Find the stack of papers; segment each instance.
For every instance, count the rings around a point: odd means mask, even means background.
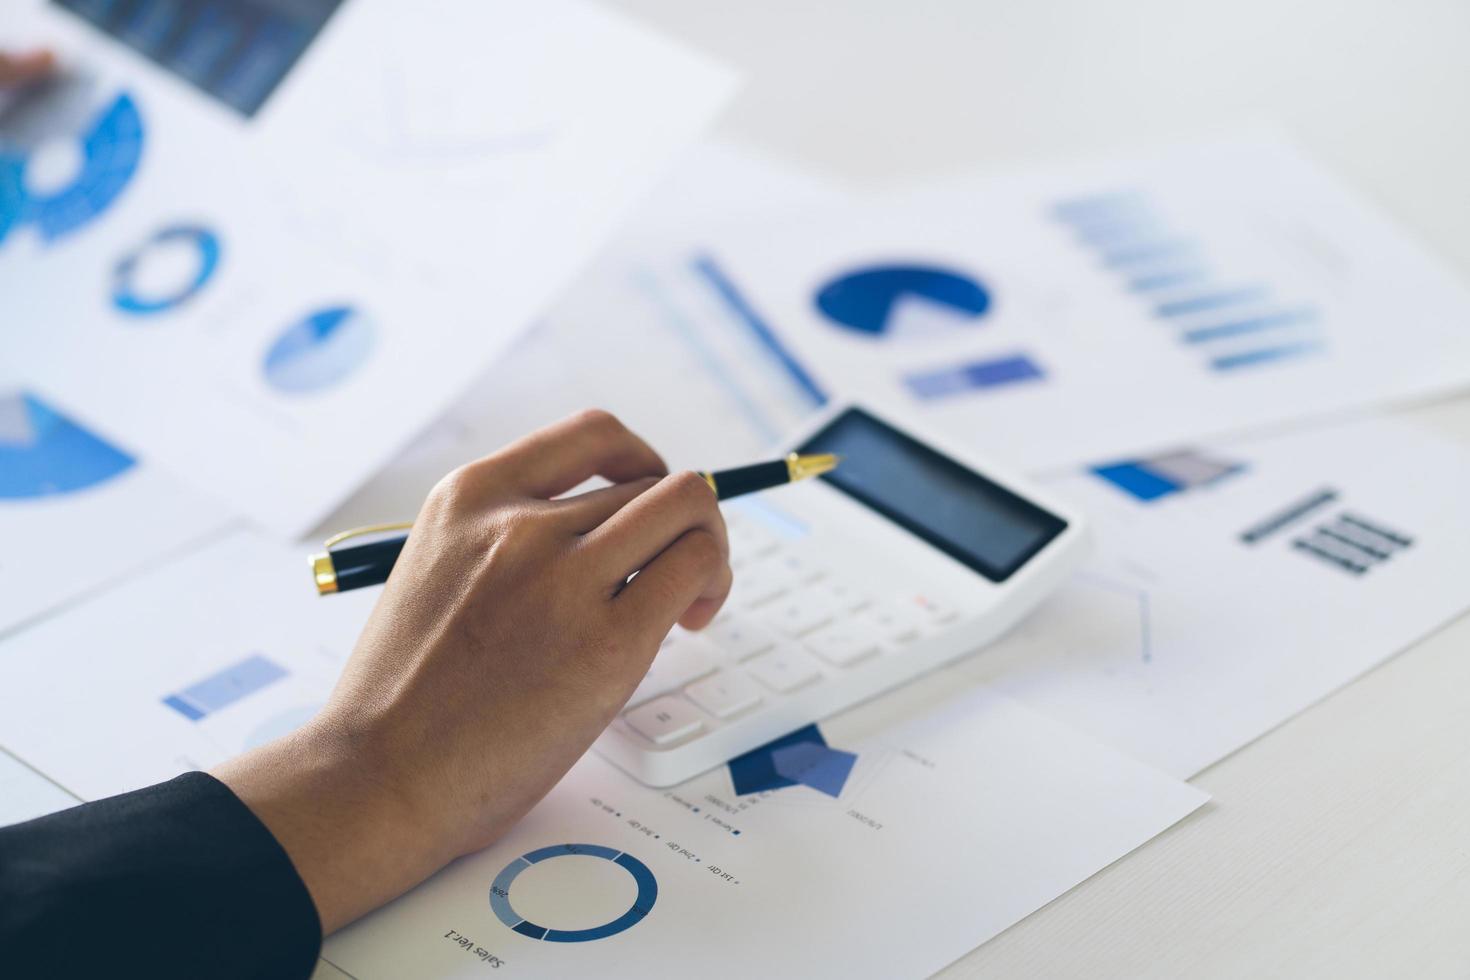
[[[385,0],[303,3],[249,64],[204,66],[218,37],[84,4],[28,0],[0,14],[0,34],[61,47],[69,72],[47,91],[0,106],[0,292],[12,305],[0,391],[0,792],[14,820],[214,765],[295,728],[324,702],[376,597],[369,590],[319,601],[303,573],[303,533],[409,517],[444,471],[588,404],[612,409],[680,467],[747,463],[830,398],[853,394],[1032,471],[1088,513],[1099,533],[1095,555],[1074,580],[1014,631],[977,655],[771,746],[771,756],[821,750],[842,778],[750,790],[733,766],[655,792],[590,755],[508,836],[328,940],[323,959],[354,976],[468,976],[499,966],[534,975],[646,975],[669,962],[701,962],[713,973],[916,975],[939,969],[1198,809],[1206,797],[1184,781],[1470,607],[1455,561],[1470,548],[1470,455],[1371,410],[1470,386],[1470,291],[1381,216],[1274,133],[1256,130],[1164,150],[896,193],[857,207],[843,190],[739,148],[704,143],[659,178],[733,90],[729,73],[625,20],[574,0],[526,5],[440,0],[405,11]]]

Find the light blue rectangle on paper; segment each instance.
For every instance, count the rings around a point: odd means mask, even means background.
[[[205,714],[218,710],[286,676],[287,670],[262,655],[255,654],[192,685],[175,695]]]
[[[1020,382],[1038,381],[1046,378],[1043,369],[1026,355],[1014,354],[987,360],[946,367],[938,370],[908,375],[904,379],[904,383],[915,397],[926,401],[940,399],[975,391],[1005,386]]]

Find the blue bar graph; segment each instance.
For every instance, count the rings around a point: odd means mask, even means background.
[[[1070,228],[1077,244],[1088,251],[1146,307],[1148,314],[1168,328],[1177,343],[1203,348],[1206,369],[1226,373],[1323,352],[1326,346],[1317,332],[1298,330],[1272,338],[1266,347],[1241,351],[1235,343],[1224,349],[1212,345],[1278,329],[1306,327],[1316,322],[1317,312],[1307,307],[1284,308],[1269,284],[1240,285],[1223,279],[1198,238],[1173,224],[1153,202],[1137,191],[1093,195],[1056,204],[1050,209],[1053,218]],[[907,379],[918,397],[942,397],[959,388],[960,378],[937,374]],[[1132,470],[1111,474],[1126,482]],[[1137,488],[1148,493],[1147,480]]]
[[[284,668],[260,654],[253,654],[243,660],[198,681],[183,690],[164,697],[161,702],[192,721],[197,721],[285,677],[288,673]]]

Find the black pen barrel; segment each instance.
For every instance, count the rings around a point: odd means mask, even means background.
[[[718,500],[724,500],[745,494],[764,490],[787,483],[790,479],[790,470],[785,460],[755,464],[712,473]]]
[[[388,578],[407,540],[406,534],[374,542],[346,547],[331,551],[332,564],[336,571],[337,591],[346,591],[384,583]]]

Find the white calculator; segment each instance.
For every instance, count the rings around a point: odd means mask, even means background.
[[[646,785],[671,786],[977,650],[1013,625],[1067,578],[1085,551],[1086,530],[1078,513],[964,449],[903,429],[858,404],[846,403],[827,409],[791,441],[785,451],[840,454],[842,465],[825,476],[725,503],[735,580],[731,596],[713,624],[696,634],[675,627],[621,714],[594,745],[597,751]]]

